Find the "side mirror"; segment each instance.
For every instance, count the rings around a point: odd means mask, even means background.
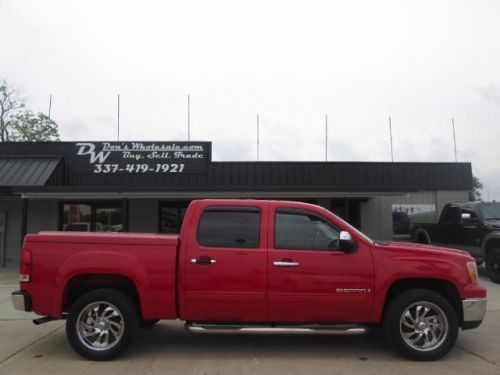
[[[351,234],[349,232],[345,231],[341,231],[339,240],[340,244],[340,250],[345,252],[346,253],[351,253],[355,251],[356,249],[356,243],[352,238]]]
[[[469,223],[471,220],[471,214],[469,213],[461,213],[461,219],[462,223]]]

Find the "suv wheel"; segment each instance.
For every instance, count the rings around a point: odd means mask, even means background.
[[[486,261],[486,267],[487,273],[491,280],[496,283],[500,283],[500,248],[493,248],[488,251]]]
[[[96,360],[109,360],[119,355],[129,346],[135,335],[139,320],[136,306],[129,296],[119,291],[111,289],[99,289],[84,294],[75,302],[70,311],[66,323],[66,332],[69,341],[74,350],[87,359]]]
[[[441,295],[430,290],[422,289],[414,289],[403,292],[395,297],[390,303],[387,309],[384,321],[384,328],[389,342],[405,356],[415,360],[433,360],[441,358],[453,347],[458,335],[458,319],[455,311],[448,301]]]

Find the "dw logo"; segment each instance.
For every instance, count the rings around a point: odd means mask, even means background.
[[[102,163],[108,158],[111,153],[110,151],[105,152],[105,151],[96,152],[95,149],[95,144],[91,143],[78,143],[75,145],[79,146],[77,153],[77,155],[81,156],[88,155],[90,156],[90,163],[94,164],[97,160],[100,163]]]

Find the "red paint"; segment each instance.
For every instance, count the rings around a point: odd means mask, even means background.
[[[70,281],[76,277],[89,274],[120,275],[134,284],[138,292],[142,314],[145,319],[180,319],[192,321],[330,323],[380,323],[387,292],[393,283],[403,279],[436,279],[446,281],[454,285],[462,299],[483,297],[487,294],[484,288],[470,282],[465,262],[474,261],[467,253],[429,246],[398,243],[379,245],[371,242],[330,212],[317,206],[295,202],[236,200],[203,200],[192,202],[187,211],[180,236],[168,235],[109,233],[48,232],[26,236],[23,248],[31,251],[30,267],[24,255],[23,272],[30,268],[30,281],[21,284],[21,289],[31,295],[34,312],[60,318]],[[356,252],[275,249],[274,240],[274,224],[275,210],[280,207],[300,208],[321,216],[341,229],[349,232],[357,245]],[[204,247],[199,244],[196,237],[196,231],[201,214],[207,206],[257,206],[261,211],[260,245],[258,249]],[[275,267],[274,261],[298,261],[297,267]],[[216,261],[212,264],[193,264],[190,259],[201,259],[201,263]]]

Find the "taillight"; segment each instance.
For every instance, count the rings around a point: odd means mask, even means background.
[[[24,249],[23,248],[20,266],[20,270],[19,281],[22,282],[29,282],[30,280],[31,270],[32,258],[32,254],[30,250]]]

